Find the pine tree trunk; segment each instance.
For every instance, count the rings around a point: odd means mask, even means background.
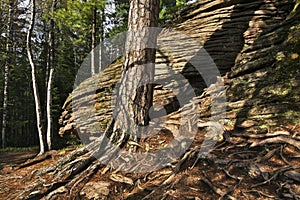
[[[157,27],[158,23],[159,4],[159,0],[142,0],[136,1],[132,0],[130,3],[130,7],[128,23],[128,32],[125,45],[125,59],[123,67],[124,69],[118,94],[116,105],[114,118],[115,120],[114,132],[120,129],[124,133],[134,134],[131,139],[137,142],[137,134],[143,126],[149,125],[149,111],[152,105],[153,95],[154,64],[155,62],[155,50],[157,35],[156,29],[149,29],[149,27]]]
[[[8,86],[9,72],[10,56],[11,50],[10,46],[11,34],[11,28],[12,19],[11,21],[12,13],[12,6],[10,1],[9,0],[8,9],[8,19],[7,26],[6,45],[6,55],[4,69],[4,77],[3,96],[3,104],[2,123],[2,148],[5,148],[6,146],[6,138],[5,136],[7,124],[7,118],[8,92]]]
[[[35,107],[37,127],[39,139],[40,147],[40,151],[38,155],[44,154],[45,150],[43,139],[42,127],[41,116],[41,109],[40,102],[37,85],[35,74],[35,65],[33,61],[32,54],[31,43],[31,39],[35,21],[35,0],[31,0],[30,3],[30,22],[29,27],[27,32],[26,45],[27,54],[29,62],[31,67],[32,83],[33,90],[35,103]]]

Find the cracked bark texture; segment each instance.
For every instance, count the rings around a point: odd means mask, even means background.
[[[118,129],[128,132],[133,132],[134,134],[138,131],[139,127],[148,125],[149,121],[149,110],[152,105],[153,97],[153,88],[155,56],[156,49],[157,31],[155,28],[158,24],[159,4],[159,0],[141,0],[135,1],[130,1],[130,6],[127,36],[125,46],[125,58],[123,66],[123,71],[116,101],[116,106],[114,112],[115,125],[114,126],[114,132]],[[137,139],[135,134],[134,140]]]

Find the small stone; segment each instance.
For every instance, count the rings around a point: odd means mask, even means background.
[[[249,128],[253,126],[257,125],[257,122],[252,120],[245,120],[247,121],[243,121],[240,125],[237,126],[240,128]]]
[[[97,200],[102,200],[107,199],[108,194],[109,196],[110,189],[109,191],[110,183],[108,182],[100,181],[98,182],[90,182],[85,185],[80,192],[80,199],[84,199],[86,200],[90,199]]]
[[[131,185],[133,185],[133,181],[132,179],[119,174],[112,174],[110,177],[110,179],[116,182],[125,183]]]
[[[299,54],[295,53],[293,53],[292,55],[291,53],[291,58],[294,60],[299,58]]]

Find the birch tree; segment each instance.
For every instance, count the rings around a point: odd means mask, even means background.
[[[48,49],[49,47],[48,54],[47,67],[46,74],[47,72],[46,79],[46,85],[47,89],[46,96],[46,107],[47,123],[47,127],[46,138],[48,149],[49,150],[53,149],[52,148],[52,142],[51,138],[52,126],[51,107],[52,103],[52,94],[51,92],[52,88],[52,84],[54,76],[54,31],[53,33],[54,25],[54,21],[51,17],[50,22],[50,26],[48,34]],[[51,12],[54,12],[56,5],[56,1],[54,0],[52,2],[51,8]]]
[[[31,70],[32,84],[34,96],[35,106],[36,118],[38,134],[39,137],[40,151],[38,155],[44,154],[45,150],[43,138],[43,135],[41,118],[42,118],[40,101],[39,96],[35,72],[36,71],[35,66],[33,59],[31,44],[31,40],[35,22],[35,18],[36,12],[35,8],[36,4],[35,0],[30,0],[30,18],[29,26],[27,31],[26,44],[27,55],[29,63],[31,67]]]

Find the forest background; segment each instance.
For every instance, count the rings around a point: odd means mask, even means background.
[[[74,88],[74,82],[77,72],[85,58],[98,44],[103,43],[100,53],[107,63],[111,63],[117,50],[102,41],[106,38],[111,37],[127,29],[129,1],[123,0],[92,0],[84,1],[58,0],[36,1],[34,21],[29,40],[27,34],[31,24],[30,15],[30,2],[25,0],[2,0],[0,6],[0,48],[0,109],[1,147],[27,147],[39,145],[38,128],[33,88],[32,71],[28,57],[28,40],[30,44],[33,63],[35,67],[34,73],[36,78],[37,93],[40,104],[41,128],[44,142],[46,142],[46,131],[51,135],[53,149],[66,145],[66,140],[59,137],[58,133],[59,127],[58,121],[62,111],[62,107],[66,99]],[[186,0],[162,0],[160,8],[160,27],[170,25],[177,11],[188,5],[192,1]],[[91,68],[91,76],[104,68],[98,61]],[[47,104],[50,109],[49,115],[47,120]]]

